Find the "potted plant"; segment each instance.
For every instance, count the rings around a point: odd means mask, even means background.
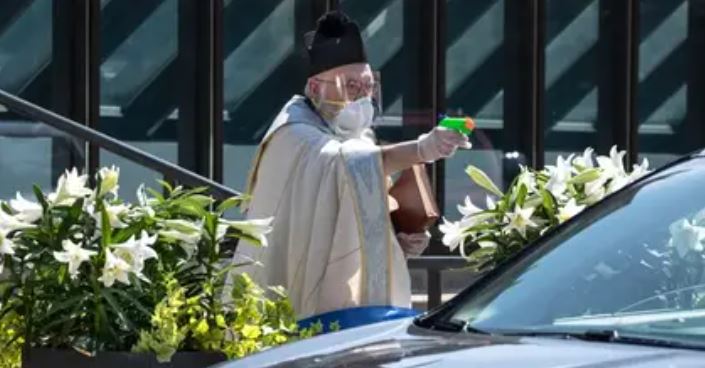
[[[224,212],[242,203],[243,197],[230,198],[218,204],[202,188],[186,189],[161,182],[162,192],[139,186],[136,204],[125,203],[118,195],[119,169],[102,168],[96,176],[94,188],[86,186],[88,177],[72,169],[59,178],[55,192],[46,194],[34,186],[35,202],[20,196],[7,202],[0,202],[0,334],[0,368],[29,367],[123,367],[151,367],[158,362],[165,367],[203,367],[223,359],[240,357],[316,331],[299,331],[288,298],[281,288],[262,289],[245,274],[233,272],[238,265],[231,265],[232,248],[227,245],[234,239],[246,239],[251,244],[264,247],[272,219],[235,221],[224,219]]]
[[[641,164],[633,166],[632,170],[626,170],[623,162],[626,152],[617,150],[616,146],[610,150],[609,156],[594,156],[594,149],[588,148],[580,155],[558,156],[556,164],[547,166],[542,171],[521,166],[520,174],[514,179],[505,192],[501,191],[484,172],[473,166],[467,167],[466,172],[475,183],[488,192],[485,209],[475,206],[469,197],[457,208],[463,217],[457,221],[445,220],[439,229],[444,235],[442,242],[452,250],[459,249],[461,255],[468,259],[472,267],[480,271],[492,268],[515,253],[550,229],[567,220],[610,193],[614,192],[649,172],[648,160],[644,159]]]

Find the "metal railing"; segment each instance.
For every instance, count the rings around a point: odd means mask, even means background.
[[[46,124],[50,129],[39,129],[46,134],[64,134],[84,140],[160,173],[183,184],[207,187],[215,198],[224,199],[241,194],[210,179],[197,174],[183,168],[93,129],[43,108],[0,89],[0,105],[4,106],[9,110],[22,115],[23,118]],[[427,305],[430,310],[442,303],[442,272],[446,270],[459,269],[468,265],[462,257],[444,256],[422,256],[408,259],[408,265],[410,269],[424,269],[427,274]],[[19,135],[26,136],[37,132],[37,128],[33,127],[26,131],[21,129]],[[51,132],[52,127],[59,132]]]
[[[427,278],[427,307],[429,310],[439,306],[442,302],[442,272],[447,270],[460,269],[467,267],[468,263],[463,257],[455,256],[422,256],[408,259],[407,261],[409,269],[421,269],[426,270]]]
[[[185,169],[177,165],[143,151],[119,140],[43,108],[0,89],[0,104],[5,106],[9,110],[22,115],[23,117],[38,121],[70,135],[101,147],[109,151],[160,173],[183,184],[196,187],[208,187],[211,194],[218,199],[224,199],[241,194],[224,185]]]

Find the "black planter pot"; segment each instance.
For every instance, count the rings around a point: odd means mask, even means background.
[[[123,352],[100,352],[94,357],[88,357],[72,350],[33,348],[26,350],[23,354],[22,368],[204,368],[226,360],[225,356],[215,353],[189,352],[178,352],[172,358],[170,363],[158,363],[154,355],[150,354]]]

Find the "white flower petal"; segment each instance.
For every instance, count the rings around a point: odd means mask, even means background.
[[[19,220],[26,223],[33,223],[42,217],[43,213],[43,210],[40,204],[27,200],[17,191],[15,199],[10,200],[9,205],[17,214],[15,215],[17,218]]]
[[[464,216],[469,216],[481,211],[481,209],[475,206],[472,202],[469,196],[465,197],[464,205],[458,205],[457,207],[459,212]]]
[[[67,263],[69,268],[69,273],[72,278],[77,276],[78,269],[83,262],[89,261],[90,257],[98,254],[95,251],[87,250],[67,239],[62,242],[62,248],[65,250],[61,252],[54,252],[53,255],[56,260],[61,263]]]

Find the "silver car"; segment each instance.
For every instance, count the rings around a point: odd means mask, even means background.
[[[456,297],[436,310],[416,318],[386,322],[324,335],[257,354],[242,360],[220,364],[218,368],[259,367],[558,367],[705,367],[705,154],[699,153],[681,159],[612,195],[554,230],[496,269],[486,274]]]

